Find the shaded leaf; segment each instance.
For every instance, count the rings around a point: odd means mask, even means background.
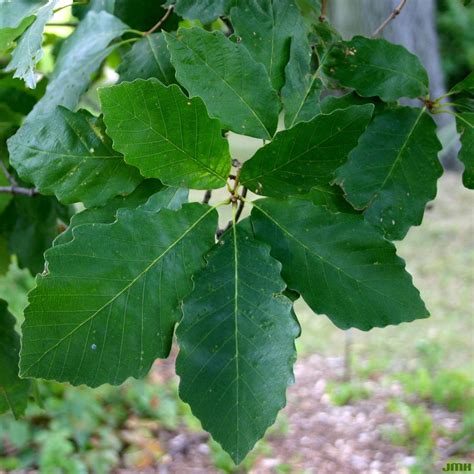
[[[264,64],[274,89],[278,91],[283,86],[285,67],[289,59],[291,39],[299,29],[304,27],[301,15],[295,3],[284,0],[244,0],[235,3],[230,15],[235,34],[241,38],[241,43],[248,50],[255,61]]]
[[[126,162],[139,168],[142,176],[158,178],[166,185],[199,189],[212,189],[224,186],[231,166],[228,142],[221,135],[220,125],[218,121],[209,117],[201,98],[188,99],[177,85],[165,86],[155,79],[141,80],[101,89],[100,96],[107,132],[113,140],[114,148],[124,154]]]
[[[374,114],[381,111],[385,108],[385,104],[377,97],[362,97],[353,92],[352,92],[339,96],[327,96],[321,101],[320,105],[320,109],[321,113],[328,114],[338,109],[344,109],[354,105],[374,104]]]
[[[436,135],[436,125],[430,116],[422,109],[407,107],[398,107],[384,111],[376,116],[360,139],[358,145],[350,154],[347,163],[336,172],[336,181],[343,189],[347,199],[356,209],[365,209],[365,217],[368,222],[383,229],[389,239],[402,239],[411,226],[421,224],[426,203],[435,198],[437,181],[443,172],[437,156],[442,147]]]
[[[314,30],[309,38],[307,31],[301,27],[295,30],[292,38],[290,58],[285,70],[285,84],[282,90],[282,99],[285,111],[285,127],[290,128],[297,123],[311,120],[320,112],[319,103],[319,98],[323,85],[324,67],[334,43],[341,38],[334,29],[326,22],[322,23],[318,21],[312,28]]]
[[[98,13],[99,12],[104,11],[113,15],[115,6],[116,0],[91,0],[86,4],[77,4],[72,6],[72,14],[81,20],[83,20],[87,13],[91,11]]]
[[[132,209],[137,208],[152,212],[156,212],[162,208],[177,210],[187,201],[188,191],[182,188],[165,188],[158,180],[145,180],[134,192],[126,196],[118,196],[111,200],[106,205],[99,207],[86,209],[73,216],[69,225],[66,231],[56,238],[53,245],[60,245],[68,242],[73,239],[73,235],[72,230],[79,225],[98,223],[113,223],[116,219],[118,209]]]
[[[11,258],[8,249],[8,240],[5,236],[0,234],[0,275],[4,275],[8,272]]]
[[[285,390],[293,381],[292,366],[296,356],[294,341],[300,331],[291,314],[292,302],[280,293],[286,288],[280,276],[281,265],[270,256],[268,247],[253,238],[252,234],[240,224],[225,233],[223,239],[209,254],[207,266],[197,276],[194,290],[183,302],[183,319],[177,330],[177,337],[180,348],[176,366],[177,373],[180,377],[180,397],[191,405],[192,411],[200,420],[202,424],[232,457],[238,465],[275,420],[278,412],[285,404]]]
[[[465,168],[463,174],[463,183],[466,188],[474,189],[474,113],[467,113],[456,114],[457,129],[461,136],[461,144],[462,146],[460,151],[458,157],[464,164]]]
[[[362,96],[378,96],[383,100],[387,102],[395,101],[402,97],[416,98],[420,96],[425,96],[429,93],[428,86],[428,75],[417,57],[400,45],[393,44],[383,39],[373,39],[357,36],[349,41],[343,41],[332,48],[330,55],[324,67],[325,73],[338,81],[341,86],[353,88]]]
[[[67,224],[69,217],[69,213],[67,208],[59,204],[55,198],[38,195],[33,198],[26,196],[16,195],[1,216],[0,223],[0,235],[8,240],[9,253],[16,254],[20,268],[28,268],[33,275],[44,270],[44,253],[51,245],[53,241],[60,232],[61,225]]]
[[[405,270],[404,261],[396,255],[396,248],[359,215],[344,213],[333,213],[324,206],[316,206],[308,200],[296,199],[285,201],[273,199],[255,201],[251,217],[256,238],[271,244],[271,254],[283,264],[282,276],[290,288],[299,292],[309,306],[317,313],[327,315],[339,328],[346,329],[352,327],[364,330],[426,317],[428,313],[410,276]]]
[[[167,2],[167,5],[174,4],[174,11],[184,18],[194,20],[199,20],[205,24],[209,23],[228,12],[233,4],[238,2],[235,0],[201,0],[197,2],[194,0],[172,0]]]
[[[20,379],[18,375],[19,370],[18,366],[19,362],[20,338],[15,329],[15,319],[9,312],[7,308],[7,304],[4,300],[0,300],[0,414],[10,410],[16,418],[23,414],[27,405],[31,381]]]
[[[468,76],[458,83],[450,90],[450,94],[458,93],[467,92],[474,94],[474,71],[467,75]]]
[[[9,204],[13,197],[11,194],[7,193],[0,193],[0,217],[1,219],[1,214]],[[7,178],[1,169],[0,170],[0,186],[9,186],[10,184],[9,180]],[[0,108],[0,113],[1,111],[1,106]]]
[[[139,78],[143,79],[156,78],[166,85],[176,83],[175,72],[170,60],[170,55],[164,38],[161,32],[156,34],[148,35],[136,42],[128,53],[124,57],[122,62],[117,71],[119,73],[121,81],[132,81]]]
[[[91,0],[85,5],[74,5],[72,9],[74,15],[82,20],[89,10],[97,12],[104,11],[112,14],[124,22],[132,28],[144,31],[149,30],[164,15],[165,11],[163,7],[164,0]],[[176,29],[178,17],[172,14],[165,22],[163,26],[167,29]]]
[[[179,29],[176,36],[164,33],[171,55],[171,59],[176,71],[176,78],[189,92],[191,96],[198,96],[203,99],[211,116],[217,117],[225,127],[239,134],[268,139],[272,137],[277,126],[279,108],[277,94],[272,88],[267,74],[263,65],[255,62],[244,47],[231,41],[219,32],[207,32],[199,28]]]
[[[18,79],[14,79],[9,76],[3,76],[0,80],[0,101],[9,107],[13,111],[25,115],[29,113],[41,95],[41,88],[37,87],[35,90],[27,89],[24,84],[24,82]]]
[[[309,200],[318,206],[326,206],[331,212],[340,212],[356,214],[361,212],[354,209],[345,199],[342,191],[340,187],[336,185],[325,185],[327,186],[320,185],[312,188],[308,194],[301,197]]]
[[[118,212],[116,221],[112,224],[85,224],[73,229],[74,240],[64,245],[56,245],[46,253],[48,273],[37,278],[37,286],[29,295],[29,305],[25,311],[20,368],[22,375],[96,386],[105,383],[120,384],[128,377],[144,377],[156,357],[166,357],[170,350],[174,326],[180,317],[180,301],[192,288],[191,276],[202,266],[202,255],[214,244],[214,234],[217,224],[217,212],[212,208],[198,204],[186,204],[178,211],[163,209],[155,213],[136,209],[124,209]]]
[[[46,23],[51,19],[54,9],[59,0],[51,0],[38,10],[35,19],[22,35],[15,49],[12,54],[12,58],[10,62],[6,67],[6,71],[15,71],[14,76],[23,79],[28,87],[35,88],[36,84],[35,67],[43,55],[42,45],[43,33]]]
[[[133,191],[143,179],[135,168],[126,165],[121,154],[112,149],[111,140],[107,137],[102,119],[93,116],[87,111],[72,112],[62,107],[58,107],[43,120],[26,123],[9,142],[10,161],[22,179],[32,183],[44,194],[55,194],[59,201],[65,203],[83,202],[87,207],[101,205],[116,195]]]
[[[373,105],[369,104],[361,106],[353,106],[343,110],[337,110],[328,115],[320,114],[309,122],[300,123],[290,129],[278,133],[272,142],[264,147],[259,149],[253,157],[243,165],[241,176],[241,183],[256,193],[271,196],[283,196],[307,193],[315,185],[327,185],[333,180],[335,170],[344,163],[348,154],[357,144],[358,139],[365,129],[372,115]]]
[[[153,27],[160,19],[164,15],[165,11],[163,7],[165,0],[115,0],[114,15],[116,16],[132,28],[137,29],[142,31],[146,31]],[[163,27],[168,28],[169,19]]]

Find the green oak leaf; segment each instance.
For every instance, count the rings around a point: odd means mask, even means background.
[[[120,36],[128,29],[126,25],[112,15],[104,11],[98,13],[91,11],[68,38],[62,44],[58,57],[45,94],[27,117],[27,121],[39,120],[57,106],[61,105],[71,110],[75,109],[82,95],[87,89],[92,79],[92,75],[100,66],[102,62],[117,46],[109,45],[111,41]]]
[[[33,198],[26,196],[16,195],[2,214],[0,220],[0,237],[4,237],[8,242],[9,253],[16,254],[20,268],[28,268],[34,274],[44,271],[44,253],[50,246],[60,232],[60,228],[69,222],[69,209],[59,204],[55,198],[47,196],[38,195]]]
[[[285,84],[282,90],[282,99],[285,111],[285,127],[290,128],[297,123],[311,120],[320,112],[319,101],[321,91],[323,87],[324,66],[335,42],[340,40],[340,35],[326,22],[318,22],[311,26],[311,33],[309,37],[307,31],[301,27],[297,28],[294,32],[291,45],[290,58],[285,69]]]
[[[349,41],[342,41],[333,47],[324,67],[325,73],[336,80],[341,86],[353,88],[362,96],[379,96],[384,102],[392,102],[402,97],[415,98],[429,94],[428,83],[428,75],[417,57],[400,45],[393,44],[383,39],[373,39],[357,36]]]
[[[157,178],[169,186],[185,187],[197,189],[213,189],[225,186],[231,165],[228,143],[222,136],[219,121],[209,117],[204,104],[200,98],[188,98],[177,85],[165,86],[155,79],[149,79],[120,84],[112,87],[101,89],[99,93],[108,134],[112,138],[115,149],[123,153],[126,162],[139,168],[142,176]]]
[[[458,158],[464,163],[465,169],[463,173],[463,183],[466,188],[474,189],[474,113],[465,112],[467,113],[457,114],[456,115],[457,130],[461,137],[461,149],[459,152]]]
[[[255,201],[251,217],[256,238],[271,244],[271,255],[283,264],[282,275],[289,288],[297,291],[315,312],[327,315],[335,325],[343,329],[353,327],[363,330],[411,321],[415,319],[428,317],[428,313],[410,276],[405,270],[404,261],[396,255],[396,248],[359,215],[346,213],[335,213],[323,206],[317,206],[305,199],[278,200],[272,198]]]
[[[147,35],[135,43],[131,49],[124,57],[117,71],[120,76],[120,81],[132,81],[139,78],[142,79],[156,78],[166,85],[176,83],[175,72],[170,60],[170,55],[162,32],[150,35]]]
[[[295,3],[284,0],[241,0],[231,10],[230,16],[235,34],[241,39],[241,43],[250,53],[257,62],[264,64],[274,89],[279,91],[284,84],[285,76],[285,67],[289,60],[291,39],[299,29],[304,28],[302,17]]]
[[[430,116],[422,109],[407,107],[397,107],[385,111],[377,115],[360,138],[358,146],[350,153],[347,163],[336,172],[336,181],[343,189],[347,200],[357,209],[364,209],[365,219],[372,224],[382,228],[388,238],[393,240],[403,239],[410,227],[421,223],[426,203],[436,196],[437,179],[442,175],[442,167],[436,156],[442,147],[436,135],[436,125]]]
[[[59,0],[51,0],[38,10],[35,19],[22,35],[18,42],[16,47],[12,54],[12,58],[10,62],[6,67],[6,71],[15,71],[14,76],[23,79],[29,88],[35,88],[36,84],[35,67],[43,55],[42,44],[44,28],[53,15],[53,11]]]
[[[67,229],[55,239],[53,245],[60,245],[69,242],[73,239],[73,234],[72,230],[76,227],[83,224],[112,223],[116,220],[117,211],[120,209],[132,209],[137,208],[148,211],[155,212],[162,208],[177,210],[188,200],[188,190],[181,188],[166,188],[157,180],[145,180],[137,188],[134,192],[126,196],[117,196],[103,206],[86,209],[74,215]]]
[[[16,418],[20,417],[24,412],[27,405],[31,382],[27,380],[18,377],[19,367],[20,338],[15,329],[16,320],[10,313],[7,308],[7,303],[0,299],[0,414],[11,411]]]
[[[197,276],[194,290],[185,300],[183,306],[183,318],[177,329],[177,338],[180,349],[175,369],[180,377],[180,397],[191,406],[194,415],[198,417],[203,425],[231,456],[238,465],[274,421],[278,412],[285,404],[285,391],[293,381],[292,366],[296,356],[294,340],[299,335],[299,327],[291,315],[292,302],[281,293],[286,287],[280,275],[281,265],[271,257],[268,246],[256,240],[243,221],[229,230],[209,254],[207,265]]]
[[[163,209],[157,212],[135,209],[122,209],[117,214],[117,220],[111,224],[84,224],[73,229],[74,240],[63,245],[56,245],[46,253],[48,273],[37,278],[37,286],[29,295],[29,305],[25,311],[25,321],[22,328],[21,376],[67,381],[75,385],[84,383],[94,387],[104,383],[120,384],[128,377],[144,377],[156,357],[166,357],[170,350],[174,326],[181,316],[180,302],[192,288],[192,275],[201,268],[203,255],[214,243],[214,235],[217,224],[217,211],[203,204],[184,204],[179,211]]]
[[[322,114],[318,115],[309,122],[302,122],[290,129],[278,133],[271,143],[259,149],[251,159],[244,163],[241,174],[241,183],[255,193],[270,196],[283,196],[307,193],[315,185],[327,185],[333,180],[335,170],[344,163],[348,154],[357,144],[358,139],[367,126],[371,118],[373,110],[373,104],[354,106],[341,110],[337,110],[328,115]]]
[[[76,113],[59,106],[43,120],[26,123],[9,141],[10,162],[14,166],[21,178],[34,184],[42,194],[55,194],[59,201],[66,204],[81,202],[88,207],[100,205],[119,194],[132,192],[143,179],[136,168],[126,165],[121,154],[113,150],[111,141],[105,133],[105,127],[101,118],[95,117],[88,112],[82,110]]]
[[[191,96],[198,96],[203,99],[211,116],[218,118],[225,127],[237,133],[258,138],[268,139],[272,137],[277,127],[279,107],[277,94],[272,88],[264,66],[253,59],[244,47],[231,41],[220,32],[207,32],[200,28],[180,29],[175,36],[165,33],[165,37],[171,54],[171,60],[176,70],[176,78],[189,92]]]
[[[200,0],[197,2],[194,0],[172,0],[167,2],[167,5],[174,5],[174,11],[185,19],[198,20],[205,24],[210,23],[219,17],[227,13],[233,4],[238,2],[235,0]]]

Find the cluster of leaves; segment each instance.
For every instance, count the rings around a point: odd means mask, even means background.
[[[20,265],[39,273],[23,322],[19,377],[17,372],[19,341],[5,305],[1,308],[2,365],[0,409],[10,407],[17,415],[24,410],[31,377],[93,386],[144,377],[156,358],[168,357],[175,328],[179,350],[176,369],[180,377],[180,395],[211,434],[238,464],[272,423],[283,405],[296,356],[294,342],[300,330],[292,305],[300,295],[317,314],[325,314],[339,327],[365,330],[427,317],[428,313],[392,241],[403,239],[410,227],[421,224],[425,205],[436,196],[436,183],[443,170],[436,156],[441,148],[431,114],[446,111],[444,98],[430,99],[428,76],[417,58],[402,47],[380,39],[357,37],[345,42],[310,1],[250,0],[195,1],[180,0],[152,9],[150,1],[96,0],[73,11],[80,21],[58,47],[53,70],[33,93],[24,88],[37,85],[36,66],[42,55],[43,30],[58,7],[57,0],[0,2],[0,50],[12,53],[0,80],[0,98],[6,119],[0,130],[3,144],[8,139],[1,198],[0,249],[17,255]],[[474,75],[469,76],[450,91],[462,144],[460,159],[465,162],[464,184],[474,188],[473,126]],[[103,64],[118,65],[119,84],[99,89],[98,116],[79,108]],[[228,131],[269,141],[242,165],[231,158]],[[233,218],[224,229],[218,229],[218,209],[231,205]],[[189,189],[206,191],[204,202],[189,202]],[[208,205],[211,190],[227,194],[222,202]],[[397,104],[402,98],[420,99],[420,108]],[[252,206],[251,216],[240,220],[244,205]]]

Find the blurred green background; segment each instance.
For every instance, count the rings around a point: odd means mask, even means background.
[[[173,360],[158,363],[146,381],[129,381],[120,387],[104,386],[97,390],[39,381],[25,419],[16,420],[10,415],[0,416],[0,471],[38,469],[43,473],[174,472],[255,472],[260,473],[391,472],[436,473],[448,462],[474,462],[474,302],[473,195],[461,186],[459,174],[447,173],[440,182],[437,199],[429,206],[422,226],[411,229],[406,240],[397,245],[432,315],[429,319],[368,332],[338,330],[323,316],[312,314],[301,300],[297,302],[297,312],[303,330],[298,345],[297,384],[290,390],[288,407],[242,466],[236,467],[225,453],[201,431],[199,423],[177,396],[178,381],[173,374]],[[438,27],[444,71],[448,88],[474,70],[474,8],[465,7],[459,0],[440,0],[438,4]],[[35,279],[27,271],[21,270],[12,262],[9,273],[0,279],[0,298],[6,299],[19,322]],[[253,140],[232,136],[232,149],[234,157],[246,159],[258,144]],[[367,428],[367,443],[346,426],[338,427],[339,418]],[[42,67],[48,69],[47,54]]]

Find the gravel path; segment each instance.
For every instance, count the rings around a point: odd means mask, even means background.
[[[407,474],[415,459],[406,448],[394,445],[387,440],[386,434],[388,430],[404,430],[405,425],[399,414],[391,412],[387,407],[388,401],[402,394],[401,386],[396,383],[387,385],[375,380],[364,383],[370,392],[370,398],[342,406],[334,405],[328,392],[328,382],[340,380],[343,371],[342,360],[338,358],[326,358],[315,354],[298,362],[295,368],[296,384],[289,389],[288,402],[283,415],[289,428],[284,434],[276,432],[266,438],[272,452],[258,457],[249,474],[278,474],[282,473],[303,474]],[[210,461],[206,434],[188,433],[184,432],[160,434],[160,442],[166,449],[167,454],[160,460],[160,465],[139,471],[140,473],[181,474],[211,474],[217,472]],[[428,408],[436,426],[448,432],[458,431],[460,425],[460,416],[438,408]],[[434,442],[441,453],[452,441],[439,436]],[[168,361],[158,368],[161,380],[164,371],[172,374],[172,361]],[[121,473],[133,472],[121,469]]]

